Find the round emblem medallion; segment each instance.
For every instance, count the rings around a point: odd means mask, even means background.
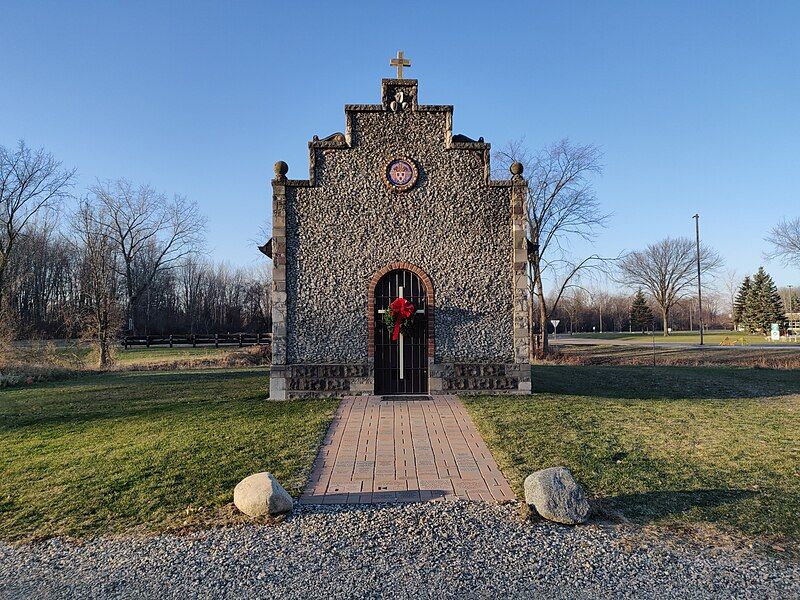
[[[403,157],[400,157],[391,159],[386,167],[384,179],[390,188],[397,191],[404,191],[413,187],[417,180],[418,172],[415,163],[410,159]]]

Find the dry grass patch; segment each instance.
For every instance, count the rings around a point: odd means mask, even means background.
[[[600,344],[596,345],[561,345],[541,364],[589,365],[652,366],[654,361],[657,366],[675,366],[692,367],[715,366],[740,367],[770,369],[800,369],[800,349],[788,348],[761,349],[719,347],[674,348],[662,347],[651,348],[645,345],[616,346]]]
[[[85,352],[62,348],[50,341],[33,341],[23,345],[11,343],[0,343],[0,388],[63,379],[67,378],[84,369],[85,363]]]
[[[74,341],[62,342],[29,340],[25,342],[0,346],[0,388],[61,380],[98,372],[96,354],[89,344]],[[269,346],[253,346],[244,348],[184,347],[180,348],[156,347],[151,348],[113,349],[114,363],[104,371],[143,371],[215,368],[240,368],[270,364],[271,354]]]
[[[704,335],[705,344],[713,346],[734,343],[738,345],[772,345],[777,344],[770,337],[759,334],[751,334],[726,330],[705,330]],[[583,339],[623,341],[628,344],[651,344],[653,337],[651,333],[631,332],[611,332],[595,333],[571,333],[568,337]],[[700,338],[698,331],[673,331],[669,336],[664,336],[661,332],[655,331],[655,339],[657,343],[676,344],[699,344]],[[794,338],[781,338],[780,345],[796,346],[796,349],[800,349],[800,339]]]

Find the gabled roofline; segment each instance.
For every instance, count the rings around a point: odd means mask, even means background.
[[[418,81],[414,79],[383,79],[381,89],[382,104],[348,104],[344,105],[345,117],[345,133],[337,132],[321,140],[317,135],[308,143],[309,151],[309,179],[283,179],[279,184],[291,187],[316,187],[315,170],[317,158],[317,150],[328,151],[345,151],[354,147],[352,140],[353,123],[352,116],[359,113],[391,113],[395,112],[424,113],[442,113],[446,116],[445,129],[445,150],[473,152],[477,155],[484,168],[483,179],[488,187],[512,187],[512,180],[491,180],[490,157],[491,145],[481,139],[477,141],[453,141],[452,125],[453,105],[421,105],[417,104],[418,94]]]

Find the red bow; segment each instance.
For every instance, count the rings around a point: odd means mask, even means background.
[[[403,321],[411,317],[415,313],[415,308],[413,304],[404,298],[399,297],[390,304],[389,307],[390,313],[395,320],[394,330],[392,336],[392,341],[396,341],[399,336],[401,326]]]

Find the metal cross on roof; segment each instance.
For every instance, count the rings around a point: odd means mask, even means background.
[[[404,58],[402,51],[398,51],[396,57],[390,60],[390,65],[397,68],[397,79],[403,79],[403,67],[411,67],[411,60]]]

